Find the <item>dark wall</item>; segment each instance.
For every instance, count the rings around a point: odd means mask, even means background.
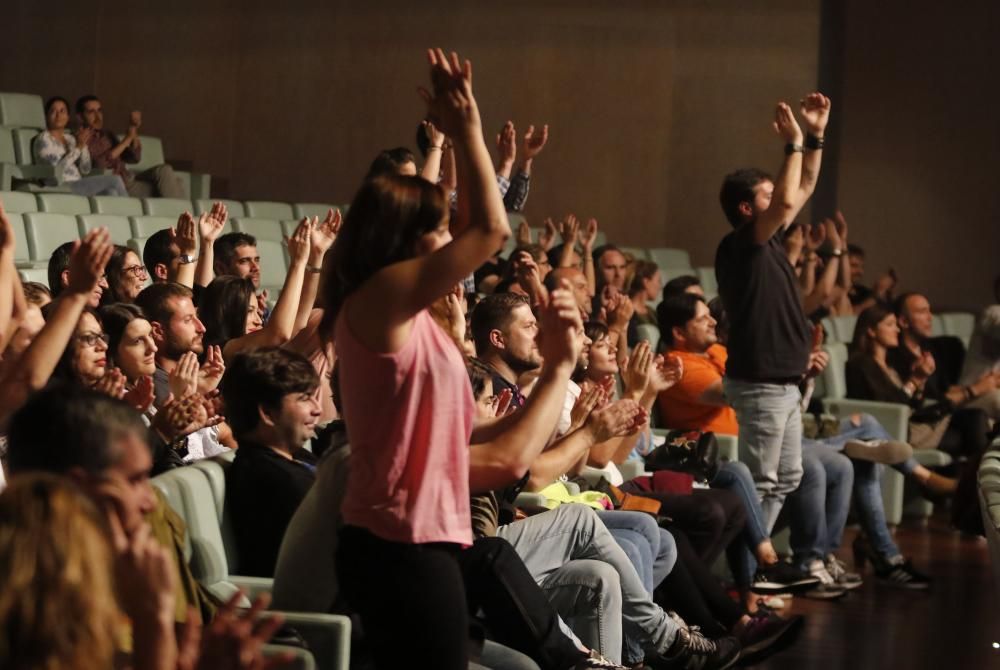
[[[528,124],[550,123],[551,144],[537,161],[534,188],[526,212],[532,224],[568,212],[597,217],[613,238],[624,244],[672,245],[690,248],[695,264],[711,264],[717,239],[727,231],[716,200],[722,174],[746,163],[776,169],[782,150],[769,129],[773,105],[778,98],[795,99],[816,85],[819,2],[772,0],[739,5],[721,0],[463,3],[441,1],[380,3],[231,0],[66,3],[59,11],[35,0],[4,0],[4,39],[0,41],[0,89],[75,96],[92,90],[102,96],[109,126],[123,128],[130,107],[143,108],[146,133],[163,137],[169,158],[193,160],[197,169],[228,178],[232,197],[347,202],[377,149],[412,142],[423,109],[414,89],[427,79],[423,50],[432,44],[456,48],[474,61],[476,89],[489,135],[511,118],[522,132]]]

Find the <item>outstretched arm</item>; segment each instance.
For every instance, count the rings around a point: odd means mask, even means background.
[[[205,288],[214,280],[214,242],[221,234],[228,219],[228,209],[222,202],[215,202],[210,211],[201,215],[198,222],[198,231],[200,239],[201,250],[198,258],[194,276],[194,283]]]
[[[445,139],[444,134],[440,131],[429,121],[422,121],[422,127],[430,142],[424,164],[421,171],[421,177],[432,183],[438,183],[441,173],[441,168],[443,156],[443,146]]]
[[[789,225],[801,209],[804,202],[799,200],[799,189],[802,171],[802,132],[789,105],[783,102],[777,105],[773,127],[778,136],[786,142],[786,155],[774,183],[774,187],[768,208],[759,214],[753,225],[753,237],[756,244],[764,244],[779,230]]]
[[[830,99],[818,92],[813,92],[800,101],[800,111],[807,134],[805,141],[800,182],[798,188],[799,210],[814,192],[820,171],[825,129],[828,122],[831,104]]]

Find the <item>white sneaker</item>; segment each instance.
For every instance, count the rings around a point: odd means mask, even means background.
[[[848,590],[852,590],[859,587],[863,584],[863,580],[859,574],[848,571],[846,564],[831,553],[827,555],[825,563],[826,568],[836,584],[841,586]]]
[[[847,589],[836,583],[836,581],[827,569],[825,564],[822,560],[814,559],[809,564],[807,569],[810,574],[820,580],[820,584],[807,592],[803,595],[808,598],[826,600],[838,599],[846,595]]]

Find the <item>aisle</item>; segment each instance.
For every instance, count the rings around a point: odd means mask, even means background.
[[[792,611],[807,616],[805,631],[795,646],[754,667],[764,670],[854,670],[911,668],[915,669],[980,670],[1000,667],[1000,650],[992,647],[994,641],[1000,642],[1000,599],[990,571],[988,550],[985,539],[964,537],[948,528],[944,518],[936,517],[925,527],[905,524],[897,530],[896,540],[903,552],[936,580],[929,593],[908,592],[879,585],[868,567],[865,584],[840,601],[822,602],[798,598],[792,601]],[[843,546],[849,548],[855,529],[848,529]],[[848,551],[841,554],[854,569]]]

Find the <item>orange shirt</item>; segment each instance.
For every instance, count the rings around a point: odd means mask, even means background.
[[[727,348],[716,343],[703,355],[673,350],[668,353],[683,360],[683,378],[675,385],[659,395],[658,401],[661,417],[666,427],[673,429],[694,429],[732,435],[738,435],[738,425],[734,409],[728,406],[723,407],[705,404],[700,399],[705,390],[723,378],[727,359]]]

